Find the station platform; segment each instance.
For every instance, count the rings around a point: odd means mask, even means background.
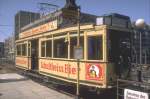
[[[0,99],[75,99],[72,97],[67,95],[54,90],[46,87],[47,86],[40,85],[40,84],[35,82],[30,79],[16,73],[8,73],[4,74],[0,74]]]

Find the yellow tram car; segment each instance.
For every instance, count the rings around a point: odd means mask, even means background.
[[[79,76],[80,84],[89,87],[93,87],[105,89],[109,88],[115,85],[114,83],[119,75],[128,70],[126,65],[128,65],[128,61],[130,57],[130,49],[131,35],[132,31],[129,17],[117,14],[110,14],[95,18],[96,22],[84,24],[81,23],[80,28],[80,44],[83,49],[83,57],[80,61],[79,72]],[[29,29],[27,29],[19,33],[19,38],[16,42],[16,67],[26,70],[33,70],[39,73],[56,79],[65,81],[69,83],[76,83],[77,75],[77,61],[74,56],[74,49],[77,43],[77,34],[78,28],[77,24],[63,27],[60,27],[59,21],[60,20],[56,19]],[[119,65],[119,59],[123,60],[123,64]]]

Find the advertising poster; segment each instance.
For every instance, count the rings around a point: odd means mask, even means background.
[[[104,78],[104,74],[103,67],[99,64],[92,64],[88,63],[87,65],[86,63],[86,80],[94,80],[98,81],[99,80],[103,80]]]

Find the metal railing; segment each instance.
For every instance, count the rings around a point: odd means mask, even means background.
[[[15,64],[15,60],[10,60],[6,58],[0,58],[0,65],[10,64],[14,65]]]
[[[125,95],[125,89],[126,89],[129,90],[127,89],[132,90],[136,92],[140,92],[148,94],[148,98],[150,95],[150,83],[141,82],[133,81],[119,79],[117,81],[117,99],[131,99],[129,98],[123,98],[125,97],[124,93]],[[146,98],[135,98],[138,99],[148,99]]]

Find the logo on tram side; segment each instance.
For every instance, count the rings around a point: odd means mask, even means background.
[[[86,79],[89,80],[103,80],[104,77],[102,76],[104,76],[102,67],[98,64],[86,64]]]

